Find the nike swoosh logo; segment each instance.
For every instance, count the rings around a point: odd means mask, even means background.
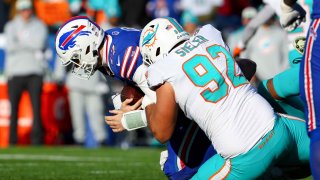
[[[120,66],[120,57],[118,55],[117,64],[115,65]]]

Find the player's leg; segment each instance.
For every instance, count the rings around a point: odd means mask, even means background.
[[[82,92],[74,90],[70,90],[69,93],[68,97],[69,99],[71,116],[73,131],[73,137],[76,142],[77,143],[81,144],[84,143],[85,137],[85,107],[84,109],[85,98]]]
[[[314,178],[315,179],[320,178],[320,152],[320,129],[318,128],[310,133],[311,142],[310,147],[310,165],[312,170],[312,174]]]
[[[258,91],[273,107],[277,112],[284,113],[296,116],[304,119],[304,112],[303,114],[304,107],[303,103],[297,95],[299,95],[299,67],[295,67],[286,70],[283,72],[277,75],[273,78],[268,80],[264,80],[258,87]]]
[[[295,117],[287,115],[281,115],[282,117],[282,121],[285,123],[289,130],[296,144],[289,152],[287,158],[285,158],[285,161],[280,162],[279,167],[281,167],[282,168],[284,173],[289,177],[295,179],[300,179],[305,178],[311,175],[311,172],[309,164],[310,146],[310,140],[307,133],[305,120]]]
[[[11,111],[10,122],[10,130],[9,141],[10,145],[14,145],[17,144],[17,132],[18,114],[18,110],[19,104],[24,87],[25,83],[23,82],[25,81],[24,78],[20,77],[13,77],[8,79],[8,94],[10,102]]]
[[[320,32],[319,28],[320,20],[316,19],[311,22],[306,42],[304,56],[301,63],[300,80],[300,85],[301,97],[304,102],[306,107],[305,112],[305,116],[307,120],[307,125],[311,141],[310,151],[311,150],[310,158],[312,173],[315,179],[320,179],[320,155],[319,157],[320,147],[319,143],[320,135],[320,92],[320,54]]]
[[[32,75],[27,77],[28,85],[28,90],[29,92],[32,105],[33,117],[33,122],[31,136],[31,143],[35,145],[38,145],[43,144],[43,129],[41,117],[41,98],[43,82],[43,77],[39,75]]]
[[[100,144],[103,143],[104,140],[106,140],[106,129],[104,119],[104,106],[102,98],[102,95],[94,93],[88,93],[86,97],[86,105],[85,103],[86,109],[88,114],[90,127],[91,127],[95,138]]]
[[[241,180],[254,179],[262,178],[267,171],[276,163],[283,160],[286,155],[291,148],[294,144],[292,139],[290,133],[283,122],[277,118],[275,121],[275,125],[273,129],[262,138],[251,150],[246,153],[230,159],[224,159],[218,154],[214,156],[205,162],[199,169],[196,175],[191,179],[237,179]]]
[[[296,144],[295,148],[290,151],[291,153],[286,161],[287,162],[292,165],[297,164],[308,164],[309,162],[310,140],[307,133],[306,127],[306,123],[304,119],[300,119],[300,118],[283,114],[280,114],[281,118],[281,119],[285,124],[289,131],[293,139]]]

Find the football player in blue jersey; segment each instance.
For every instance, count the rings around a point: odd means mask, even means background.
[[[308,34],[306,39],[306,43],[304,51],[304,55],[302,59],[300,71],[300,93],[301,97],[305,104],[305,116],[308,121],[307,126],[309,134],[311,139],[310,150],[310,160],[311,168],[314,179],[320,179],[320,111],[320,80],[319,76],[320,70],[319,68],[320,64],[320,38],[319,40],[320,31],[318,30],[320,22],[320,1],[316,0],[313,0],[313,6],[311,16],[311,22],[309,28]],[[282,15],[280,19],[282,25],[285,29],[290,30],[294,29],[304,20],[304,15],[294,9],[296,5],[296,0],[281,0],[281,5]]]
[[[133,28],[113,28],[105,31],[92,21],[84,16],[79,16],[71,19],[61,26],[56,35],[56,51],[63,65],[72,65],[72,73],[83,79],[89,79],[92,74],[97,70],[107,76],[111,76],[122,81],[136,85],[146,94],[151,97],[155,97],[155,92],[150,90],[146,83],[145,72],[146,68],[143,64],[142,58],[140,54],[139,41],[141,31]],[[186,119],[182,112],[180,113],[178,122],[176,126],[173,134],[167,146],[167,152],[162,153],[162,164],[164,173],[171,179],[188,179],[196,173],[200,165],[216,153],[210,142],[201,129],[194,123]],[[106,121],[114,132],[120,132],[126,129],[131,130],[147,126],[143,123],[136,123],[142,125],[131,127],[129,122],[136,119],[130,119],[132,112],[142,120],[145,115],[144,110],[140,110],[132,111],[131,110],[135,108],[128,108],[124,107],[122,111],[131,111],[123,114],[122,121],[121,125],[116,119],[120,117],[112,116],[106,117]],[[132,99],[124,101],[124,105],[130,103]],[[134,105],[134,107],[140,106],[141,100]],[[114,110],[110,112],[120,111],[121,110]]]

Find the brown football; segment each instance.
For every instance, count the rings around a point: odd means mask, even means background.
[[[121,100],[122,102],[126,100],[127,99],[133,98],[133,101],[129,104],[132,105],[134,104],[144,96],[144,94],[140,89],[140,88],[134,85],[130,84],[125,84],[121,92]]]

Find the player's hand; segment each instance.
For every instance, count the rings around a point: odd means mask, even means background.
[[[123,118],[124,111],[120,110],[110,110],[109,112],[114,115],[109,116],[105,116],[105,121],[109,126],[112,130],[112,131],[116,133],[124,131],[125,129],[122,124],[121,122],[122,116]]]
[[[296,3],[291,7],[285,4],[282,0],[281,2],[281,6],[282,14],[280,18],[280,22],[283,28],[288,31],[291,31],[297,28],[301,23],[306,21],[306,12],[300,5]]]
[[[129,112],[135,110],[141,109],[142,99],[142,98],[133,105],[131,106],[132,105],[128,105],[134,100],[131,98],[129,99],[127,99],[123,102],[122,103],[120,109],[121,110],[125,112]]]

